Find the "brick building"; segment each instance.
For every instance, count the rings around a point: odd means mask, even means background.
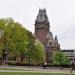
[[[52,55],[53,51],[55,51],[60,50],[60,46],[58,42],[57,36],[56,35],[54,39],[53,36],[53,35],[50,29],[50,24],[48,20],[48,18],[46,13],[46,9],[39,9],[39,12],[36,19],[35,24],[35,36],[44,46],[46,54],[46,62],[51,62],[52,60]]]

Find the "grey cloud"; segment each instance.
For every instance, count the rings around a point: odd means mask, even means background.
[[[39,8],[41,8],[41,6],[47,9],[47,13],[49,20],[51,24],[51,30],[54,35],[57,35],[60,43],[61,48],[75,48],[74,44],[75,40],[74,37],[75,39],[75,0],[37,0],[39,1],[35,0],[0,0],[0,17],[11,17],[15,20],[21,23],[25,27],[29,30],[33,32],[34,34],[34,25],[36,17],[38,13]]]

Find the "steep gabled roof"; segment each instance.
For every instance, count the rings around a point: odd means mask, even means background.
[[[46,9],[39,9],[39,12],[37,17],[36,22],[40,23],[41,22],[49,23],[48,18],[46,13]]]

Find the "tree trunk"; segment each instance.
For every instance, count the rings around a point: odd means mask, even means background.
[[[29,65],[31,63],[30,56],[29,58]]]

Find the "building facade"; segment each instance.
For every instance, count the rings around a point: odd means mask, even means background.
[[[61,50],[61,52],[63,52],[66,57],[69,57],[67,58],[71,61],[70,62],[74,60],[75,60],[75,50]]]
[[[35,24],[35,38],[37,38],[44,46],[46,54],[46,61],[47,63],[52,61],[52,55],[54,51],[60,50],[60,46],[58,42],[57,36],[56,35],[54,39],[53,36],[53,35],[50,29],[50,23],[47,16],[46,11],[46,9],[39,9],[39,12],[36,19]]]

